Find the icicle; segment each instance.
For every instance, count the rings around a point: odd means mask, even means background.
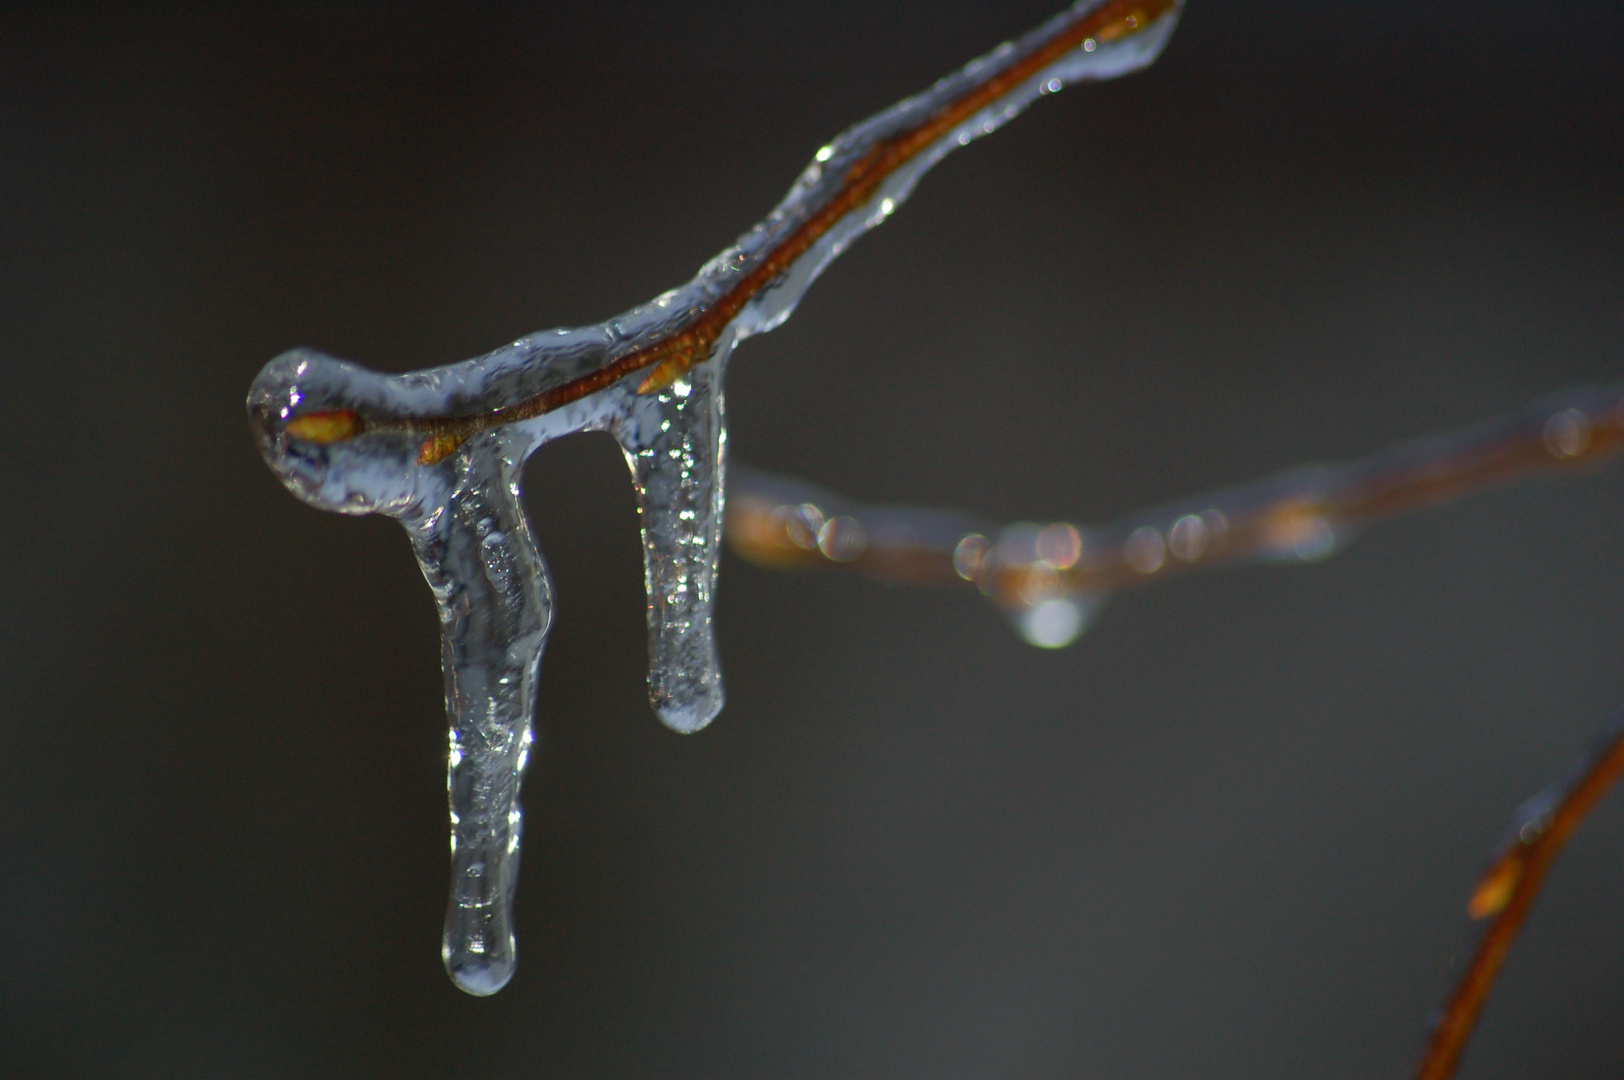
[[[713,599],[722,528],[725,435],[721,381],[725,355],[697,366],[659,392],[635,399],[628,415],[610,427],[624,451],[636,488],[644,550],[650,661],[649,686],[651,703],[662,722],[678,732],[691,733],[707,725],[723,707],[723,693],[712,625]]]
[[[551,584],[520,504],[518,473],[535,440],[517,428],[500,428],[466,440],[444,460],[426,468],[416,461],[422,450],[415,438],[399,437],[316,445],[289,438],[278,421],[291,403],[319,399],[325,415],[342,415],[375,398],[397,398],[411,390],[406,380],[378,375],[306,350],[297,350],[273,361],[257,382],[249,403],[264,454],[293,490],[316,506],[350,513],[381,512],[398,519],[406,529],[438,607],[449,727],[448,794],[451,825],[452,879],[442,946],[444,964],[458,987],[477,995],[493,994],[511,978],[516,958],[510,910],[517,879],[521,818],[517,795],[531,740],[538,665],[552,616]]]
[[[508,452],[509,433],[493,433],[465,442],[450,465],[457,478],[449,502],[427,513],[403,518],[424,574],[436,598],[441,622],[446,705],[450,726],[447,785],[451,825],[451,885],[441,953],[448,972],[459,987],[477,996],[495,993],[511,978],[516,958],[510,908],[517,882],[521,821],[518,794],[531,742],[537,671],[551,616],[551,590],[546,571],[520,506],[516,478],[520,462]]]

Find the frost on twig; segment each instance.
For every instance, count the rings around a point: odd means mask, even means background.
[[[722,376],[736,342],[780,325],[813,280],[855,238],[890,215],[928,169],[950,151],[998,128],[1038,97],[1073,81],[1116,77],[1154,61],[1175,26],[1180,0],[1082,0],[1042,26],[845,133],[820,150],[777,209],[685,285],[598,326],[535,333],[476,360],[391,377],[303,348],[267,364],[248,395],[250,419],[265,461],[294,493],[316,507],[351,514],[384,513],[405,525],[439,607],[450,736],[449,774],[453,875],[442,953],[456,984],[473,994],[492,994],[512,977],[514,957],[511,911],[520,829],[518,789],[531,737],[537,667],[551,617],[551,587],[520,507],[517,483],[523,463],[541,444],[573,432],[604,429],[620,442],[633,472],[644,542],[653,707],[667,725],[685,733],[705,726],[723,704],[711,619],[723,499]]]
[[[1148,510],[1095,529],[1066,523],[1012,525],[999,529],[966,517],[933,510],[863,507],[791,480],[736,469],[727,515],[727,535],[732,548],[751,561],[773,566],[846,566],[877,578],[914,584],[972,584],[1013,617],[1017,627],[1031,643],[1054,648],[1072,642],[1105,598],[1119,589],[1162,580],[1191,570],[1239,561],[1314,561],[1327,556],[1372,521],[1537,471],[1589,465],[1624,449],[1624,385],[1571,391],[1535,403],[1519,413],[1460,432],[1414,441],[1353,464],[1299,468],[1267,479]]]

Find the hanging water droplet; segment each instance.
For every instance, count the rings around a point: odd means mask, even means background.
[[[818,535],[825,521],[825,517],[820,507],[812,503],[803,503],[797,506],[780,508],[783,514],[785,532],[790,541],[803,550],[811,551],[818,547]]]
[[[1034,543],[1036,558],[1051,568],[1058,571],[1068,570],[1077,563],[1082,554],[1083,544],[1081,535],[1075,526],[1062,522],[1045,527],[1037,536]]]
[[[1074,595],[1054,598],[1013,612],[1012,619],[1018,631],[1029,644],[1046,649],[1062,648],[1074,642],[1086,628],[1100,603],[1093,598]]]
[[[1028,567],[1022,577],[1018,593],[1022,602],[1029,606],[1037,606],[1063,594],[1066,589],[1057,572],[1045,564],[1039,562]]]
[[[1330,555],[1335,549],[1337,541],[1335,532],[1329,522],[1323,516],[1316,516],[1306,521],[1302,530],[1292,541],[1292,548],[1297,557],[1305,561],[1316,561]]]
[[[1317,501],[1318,496],[1299,502],[1287,503],[1272,512],[1262,523],[1263,558],[1295,559],[1307,562],[1317,561],[1330,555],[1351,537],[1348,529],[1338,530],[1320,509]]]

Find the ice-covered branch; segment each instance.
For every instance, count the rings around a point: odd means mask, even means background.
[[[1087,616],[1112,592],[1206,567],[1248,560],[1313,561],[1327,556],[1368,523],[1533,472],[1582,467],[1624,450],[1624,385],[1572,391],[1539,401],[1520,413],[1460,432],[1414,441],[1352,464],[1300,468],[1260,481],[1170,504],[1095,529],[1063,522],[1041,525],[1025,523],[996,528],[962,515],[931,510],[861,506],[794,481],[735,468],[725,522],[729,544],[749,560],[771,566],[845,566],[885,580],[922,584],[973,584],[1012,616],[1028,641],[1049,647],[1067,644],[1085,627]]]
[[[715,717],[724,699],[710,624],[723,500],[722,376],[736,342],[782,324],[815,277],[854,239],[892,214],[929,168],[952,150],[996,129],[1036,99],[1074,81],[1111,78],[1153,62],[1175,26],[1181,0],[1081,0],[1040,27],[841,135],[819,151],[776,210],[682,286],[599,326],[534,333],[482,358],[391,377],[303,348],[267,364],[248,395],[249,418],[265,460],[295,495],[320,508],[351,514],[384,513],[405,524],[439,606],[451,736],[449,783],[455,871],[442,954],[455,982],[470,993],[491,994],[511,977],[515,955],[509,917],[519,837],[518,791],[532,724],[535,676],[550,619],[550,587],[520,508],[517,480],[524,461],[544,442],[581,430],[605,430],[620,442],[632,471],[644,537],[652,705],[667,726],[689,733]]]

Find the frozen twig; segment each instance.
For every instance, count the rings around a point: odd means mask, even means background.
[[[1578,827],[1624,771],[1624,709],[1614,711],[1600,735],[1570,769],[1566,777],[1519,808],[1501,850],[1480,879],[1469,902],[1468,912],[1475,918],[1494,917],[1483,932],[1470,963],[1438,1015],[1416,1074],[1418,1080],[1445,1080],[1452,1076],[1498,973],[1554,861]]]
[[[711,295],[680,310],[659,332],[621,343],[532,392],[465,402],[455,411],[353,407],[313,409],[285,418],[284,431],[296,440],[321,445],[348,441],[367,433],[419,438],[419,464],[433,464],[447,457],[472,435],[547,415],[645,371],[636,392],[647,395],[669,386],[695,364],[712,359],[727,338],[770,329],[789,313],[800,292],[854,236],[889,216],[924,171],[950,151],[998,128],[1039,94],[1057,91],[1068,81],[1113,77],[1151,63],[1172,31],[1182,0],[1081,0],[1018,42],[1010,42],[921,94],[857,127],[821,151],[778,210],[737,246],[710,265],[718,270]],[[778,311],[736,326],[770,292],[782,293]]]

